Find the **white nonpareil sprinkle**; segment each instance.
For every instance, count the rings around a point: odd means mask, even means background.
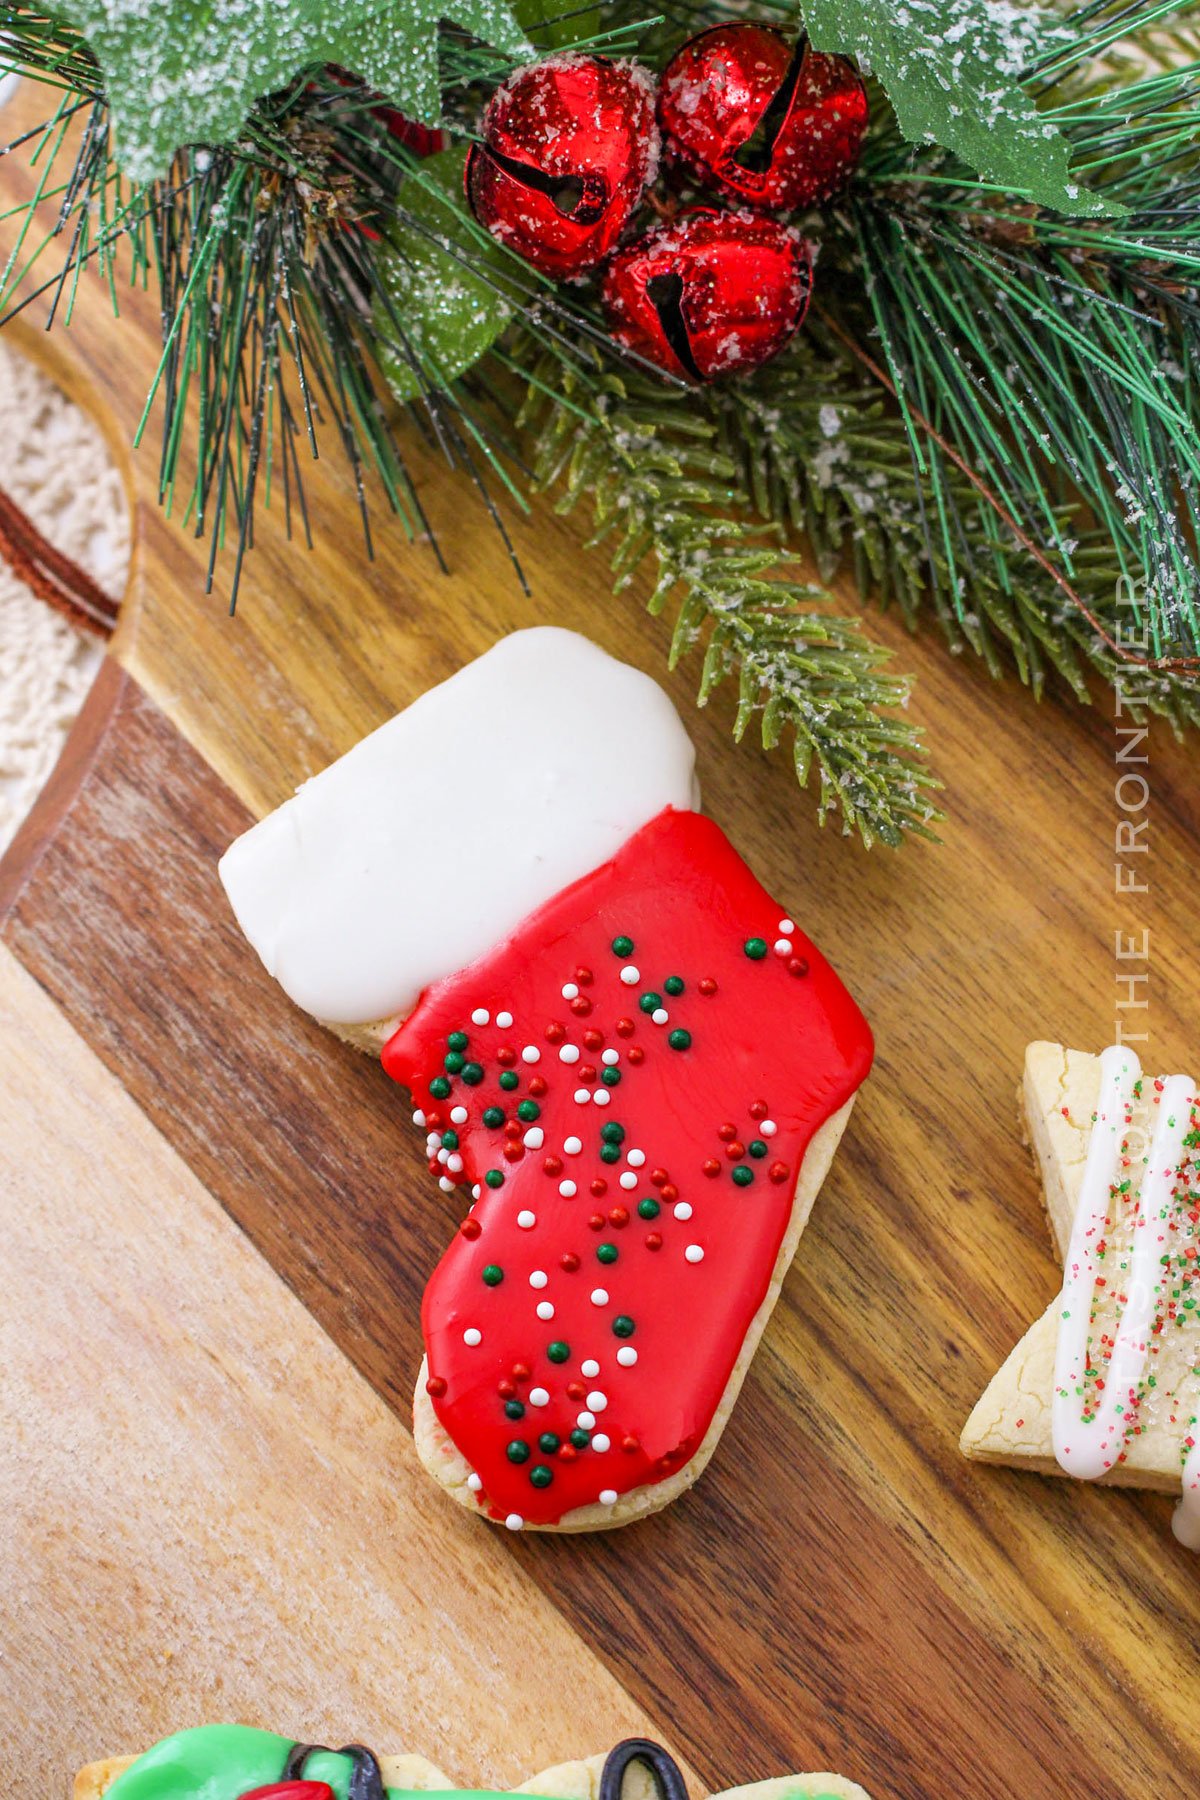
[[[489,1024],[490,1020],[490,1014],[485,1008],[477,1008],[472,1012],[471,1017],[472,1023],[478,1026],[485,1026]]]
[[[501,1011],[496,1014],[496,1025],[502,1029],[507,1029],[511,1027],[513,1023],[513,1015],[508,1011]]]
[[[483,1485],[481,1477],[476,1472],[472,1472],[467,1479],[467,1485],[470,1491],[477,1493],[481,1491]]]
[[[519,1514],[514,1512],[507,1515],[505,1522],[507,1528],[511,1531],[518,1531],[522,1529],[524,1524],[524,1518]]]
[[[447,1169],[453,1173],[458,1173],[462,1171],[463,1167],[463,1158],[457,1153],[447,1155]]]
[[[590,1296],[592,1304],[601,1307],[607,1305],[609,1300],[609,1295],[607,1290],[598,1287],[592,1291]]]
[[[631,1190],[636,1188],[638,1184],[638,1176],[632,1171],[624,1171],[619,1178],[619,1183],[620,1187],[626,1190]]]
[[[452,1109],[450,1114],[451,1122],[456,1125],[460,1125],[466,1122],[469,1115],[466,1107],[459,1105]]]
[[[609,1047],[602,1052],[602,1063],[608,1066],[615,1066],[619,1060],[619,1051]]]
[[[549,1404],[550,1396],[549,1391],[540,1385],[531,1389],[528,1396],[530,1405],[537,1407],[543,1407]]]
[[[586,1104],[590,1102],[591,1098],[591,1091],[586,1088],[578,1088],[574,1094],[574,1099],[577,1104]]]
[[[555,1315],[555,1308],[553,1304],[548,1301],[543,1301],[538,1303],[536,1310],[536,1314],[539,1319],[545,1322],[553,1319]]]
[[[581,1365],[581,1372],[586,1379],[594,1379],[600,1374],[600,1363],[592,1357],[583,1361]]]
[[[525,1146],[532,1150],[540,1149],[544,1143],[544,1130],[539,1126],[534,1126],[524,1133],[522,1141]]]
[[[575,1196],[577,1192],[577,1185],[572,1179],[564,1179],[559,1185],[559,1195],[565,1198],[571,1198]]]
[[[591,1449],[602,1454],[608,1451],[611,1447],[611,1441],[607,1433],[597,1433],[592,1437]]]
[[[608,1403],[607,1394],[597,1389],[587,1395],[587,1406],[594,1413],[599,1413],[605,1410]]]
[[[625,965],[620,972],[620,979],[622,983],[628,986],[636,985],[640,979],[640,971],[633,965]]]
[[[413,1124],[422,1129],[426,1123],[426,1116],[422,1110],[418,1109],[413,1112],[412,1116]]]
[[[690,1244],[685,1249],[685,1260],[692,1264],[696,1264],[700,1262],[704,1259],[704,1250],[699,1244]]]
[[[611,1095],[608,1087],[599,1087],[592,1093],[591,1097],[594,1103],[600,1106],[607,1106],[611,1100]]]
[[[684,1221],[688,1220],[692,1217],[693,1209],[690,1203],[681,1201],[676,1204],[673,1209],[674,1216],[677,1220]]]
[[[645,1153],[637,1148],[633,1148],[628,1151],[626,1155],[626,1160],[632,1168],[639,1168],[645,1165],[646,1157]]]
[[[582,1149],[582,1141],[578,1136],[572,1135],[567,1138],[564,1143],[564,1152],[571,1155],[579,1154]]]
[[[565,1042],[558,1051],[559,1060],[565,1064],[573,1064],[579,1061],[580,1057],[579,1047]]]
[[[482,1189],[479,1183],[472,1184],[471,1190],[472,1196],[474,1200],[478,1200],[481,1196]]]
[[[532,1229],[536,1223],[536,1215],[532,1210],[524,1209],[517,1214],[517,1223],[520,1228],[525,1229]]]
[[[569,1001],[578,997],[579,991],[577,984],[571,982],[564,984],[561,990],[561,994],[563,998]]]
[[[541,1270],[535,1270],[530,1273],[528,1278],[530,1286],[536,1289],[544,1289],[548,1284],[548,1276],[546,1272]]]
[[[620,1348],[617,1353],[617,1363],[623,1367],[633,1367],[638,1361],[638,1351],[628,1344]]]
[[[616,1504],[618,1497],[617,1491],[612,1489],[603,1489],[599,1495],[599,1503],[606,1506],[611,1506]]]
[[[439,1187],[443,1192],[450,1193],[454,1191],[455,1184],[448,1177],[443,1175],[439,1179]]]
[[[596,1422],[595,1418],[592,1412],[584,1410],[577,1415],[577,1427],[584,1430],[590,1430],[595,1426]]]
[[[652,1022],[657,1025],[661,1026],[667,1022],[669,1017],[667,1009],[660,1007],[655,1009],[651,1015]]]
[[[440,1148],[437,1152],[436,1160],[440,1163],[444,1165],[448,1163],[450,1158],[450,1151],[444,1148]]]
[[[774,945],[774,950],[776,955],[782,957],[790,955],[792,948],[792,944],[790,940],[785,938],[779,938]]]
[[[795,925],[791,919],[785,917],[778,922],[777,928],[781,936],[790,936],[795,930]]]
[[[472,1327],[466,1329],[463,1333],[463,1343],[469,1347],[476,1347],[482,1342],[482,1332],[477,1328]]]
[[[528,1064],[535,1064],[540,1061],[541,1052],[536,1046],[530,1045],[524,1046],[521,1053],[522,1061]]]
[[[765,1119],[759,1124],[759,1130],[762,1136],[766,1137],[770,1137],[776,1134],[777,1130],[777,1125],[773,1120]]]

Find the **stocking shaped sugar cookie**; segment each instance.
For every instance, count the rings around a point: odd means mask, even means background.
[[[1114,1046],[1098,1057],[1040,1041],[1027,1051],[1023,1096],[1030,1139],[1041,1172],[1049,1221],[1064,1267],[1063,1290],[1011,1354],[976,1406],[962,1434],[962,1450],[971,1458],[1183,1495],[1173,1522],[1180,1541],[1200,1549],[1200,1464],[1196,1428],[1200,1391],[1200,1136],[1195,1082],[1188,1076],[1146,1077],[1133,1050]]]
[[[430,1471],[465,1505],[512,1528],[588,1529],[621,1523],[664,1505],[699,1475],[723,1428],[872,1055],[863,1016],[816,947],[758,883],[716,825],[697,812],[691,746],[669,702],[653,683],[571,633],[544,628],[513,635],[363,742],[230,848],[221,874],[247,936],[296,1002],[380,1054],[386,1071],[410,1090],[431,1173],[458,1228],[430,1280],[422,1309],[426,1357],[415,1395],[416,1444]]]

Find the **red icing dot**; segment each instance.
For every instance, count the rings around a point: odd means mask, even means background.
[[[551,1022],[545,1029],[545,1039],[552,1044],[560,1044],[566,1039],[566,1027],[559,1022]]]
[[[447,1381],[441,1376],[430,1376],[425,1385],[427,1393],[436,1398],[444,1395],[447,1390]]]
[[[617,1020],[615,1029],[618,1035],[624,1037],[629,1037],[633,1035],[635,1028],[634,1021],[627,1017],[622,1017]]]
[[[580,1267],[580,1257],[575,1252],[565,1252],[560,1259],[560,1268],[569,1273],[576,1272]]]
[[[622,1441],[622,1450],[627,1453],[635,1453],[640,1447],[640,1441],[635,1435],[626,1435]]]
[[[476,1240],[481,1234],[482,1228],[478,1220],[468,1217],[461,1222],[459,1229],[462,1236],[469,1240]]]

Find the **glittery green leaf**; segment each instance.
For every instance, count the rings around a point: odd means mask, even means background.
[[[379,362],[391,390],[400,401],[409,401],[425,390],[445,388],[491,346],[513,313],[498,291],[513,263],[499,245],[465,219],[462,195],[465,149],[454,148],[425,159],[402,188],[398,207],[405,222],[394,229],[379,259],[380,298],[375,307]],[[465,227],[472,232],[469,249],[462,248]],[[445,240],[455,248],[443,248],[438,240]]]
[[[912,142],[934,142],[955,152],[973,171],[1002,188],[1070,216],[1114,216],[1126,209],[1097,196],[1070,177],[1069,147],[1057,127],[1042,117],[1017,78],[1073,38],[1069,28],[1035,9],[1010,5],[1007,0],[804,0],[805,26],[816,49],[850,55],[877,77],[891,100],[903,135]]]
[[[437,123],[441,109],[437,38],[439,21],[451,21],[505,54],[523,54],[530,49],[505,0],[278,0],[62,0],[55,13],[83,33],[100,67],[113,118],[118,159],[126,175],[143,182],[163,174],[175,150],[187,144],[218,145],[236,140],[255,101],[283,87],[306,68],[331,63],[343,65],[384,94],[399,111],[427,123]]]

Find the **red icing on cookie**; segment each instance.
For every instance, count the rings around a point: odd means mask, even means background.
[[[817,947],[790,924],[710,819],[668,809],[631,838],[615,858],[557,895],[482,960],[429,989],[382,1052],[385,1071],[409,1087],[433,1134],[433,1167],[462,1193],[472,1230],[456,1234],[425,1291],[423,1315],[431,1400],[440,1421],[479,1479],[478,1501],[494,1517],[548,1525],[573,1509],[664,1479],[687,1463],[702,1443],[769,1281],[790,1214],[796,1173],[814,1131],[851,1097],[870,1069],[873,1041],[863,1016]]]

